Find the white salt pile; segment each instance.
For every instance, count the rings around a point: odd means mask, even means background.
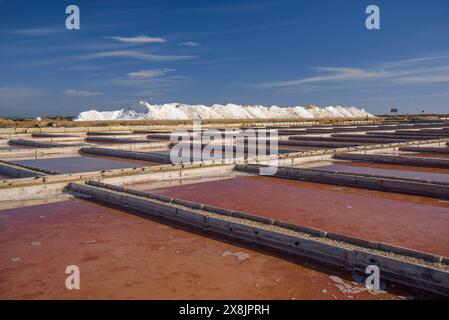
[[[152,105],[145,101],[141,101],[128,108],[114,111],[101,111],[93,110],[82,112],[77,116],[76,121],[120,120],[178,120],[201,119],[249,119],[290,118],[336,118],[375,117],[363,109],[359,109],[355,107],[332,106],[321,108],[317,106],[307,106],[281,107],[275,106],[267,107],[260,105],[251,105],[245,106],[233,104],[229,104],[225,105],[215,104],[211,106],[174,103],[158,105]]]

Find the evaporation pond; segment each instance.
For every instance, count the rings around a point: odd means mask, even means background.
[[[379,241],[422,251],[449,256],[449,201],[423,197],[314,183],[270,177],[235,177],[237,178],[152,190],[151,192],[219,207],[246,212],[288,222],[374,241]]]
[[[367,164],[355,163],[340,163],[338,164],[314,167],[310,169],[329,171],[335,171],[345,173],[364,174],[397,178],[414,179],[429,181],[449,182],[449,169],[444,169],[424,168],[407,166],[387,165],[380,165],[371,163]]]
[[[71,199],[65,201],[0,211],[0,299],[227,299],[334,299],[351,299],[338,290],[330,279],[330,274],[343,278],[346,284],[353,285],[350,277],[335,269],[330,270],[323,266],[312,268],[306,264],[297,264],[272,255],[169,226],[137,216],[121,210],[78,199]],[[81,272],[81,290],[67,290],[64,285],[67,276],[65,272],[67,265],[77,264]],[[353,299],[394,299],[398,297],[388,293],[372,294],[366,291],[353,295]]]
[[[63,173],[75,173],[102,170],[107,170],[127,168],[142,167],[152,165],[161,165],[158,163],[147,161],[142,161],[129,159],[94,156],[79,156],[75,157],[53,158],[48,158],[25,160],[12,161],[15,163],[25,165],[34,168],[48,170]]]

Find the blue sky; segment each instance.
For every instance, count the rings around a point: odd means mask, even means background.
[[[149,1],[139,0],[117,1],[40,1],[0,0],[0,116],[73,115],[88,109],[112,110],[128,106],[141,99],[154,103],[180,102],[195,104],[227,103],[275,105],[353,105],[365,108],[372,113],[385,113],[394,105],[403,113],[436,112],[449,114],[449,0],[411,1],[400,0],[284,1]],[[79,5],[81,13],[81,30],[65,30],[65,7],[71,4]],[[380,7],[381,29],[368,31],[365,27],[365,9],[371,3]]]

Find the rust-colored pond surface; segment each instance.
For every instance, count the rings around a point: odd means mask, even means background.
[[[24,160],[11,161],[13,162],[35,168],[49,170],[62,173],[75,173],[102,170],[120,169],[125,168],[142,167],[152,165],[160,165],[160,163],[128,159],[94,156],[81,156],[77,157],[51,158]]]
[[[416,179],[428,181],[449,182],[449,170],[441,169],[447,171],[444,173],[437,173],[441,170],[435,169],[434,168],[433,173],[428,167],[426,171],[420,171],[418,170],[414,171],[401,169],[403,170],[396,169],[394,165],[389,166],[389,168],[380,167],[375,164],[371,164],[368,166],[351,165],[351,163],[342,163],[326,166],[318,166],[311,169],[330,171],[335,171],[347,173],[364,174],[368,174],[381,176],[385,176],[397,178]]]
[[[153,190],[151,192],[225,208],[247,212],[320,229],[331,232],[335,232],[370,240],[383,242],[449,257],[449,201],[430,198],[313,183],[269,177],[239,177],[231,179]]]
[[[295,263],[261,252],[171,227],[118,210],[82,200],[72,200],[67,201],[0,211],[0,299],[394,299],[417,295],[409,291],[392,291],[388,288],[389,293],[371,293],[366,290],[346,273],[301,261]],[[65,286],[66,277],[65,270],[68,265],[77,265],[80,270],[80,290],[67,290]],[[353,288],[363,288],[351,293],[341,291],[340,281]]]

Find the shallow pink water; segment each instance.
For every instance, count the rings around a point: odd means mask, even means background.
[[[449,202],[430,198],[343,187],[268,177],[240,177],[231,179],[153,190],[151,192],[211,205],[256,214],[303,225],[371,240],[385,242],[422,251],[449,256]]]

